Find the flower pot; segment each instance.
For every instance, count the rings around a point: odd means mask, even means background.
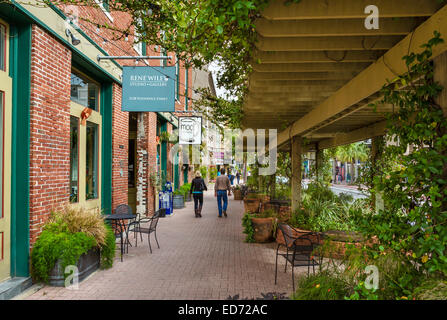
[[[235,200],[243,200],[242,195],[242,193],[240,189],[236,189],[233,191],[234,199]]]
[[[184,196],[182,195],[173,195],[173,209],[181,209],[185,207]]]
[[[260,208],[260,200],[258,199],[246,199],[245,198],[244,203],[245,212],[256,213],[258,213]]]
[[[100,264],[100,252],[98,248],[94,248],[89,251],[85,254],[81,255],[76,265],[78,269],[79,275],[78,281],[80,282],[83,280],[99,268]],[[65,270],[62,269],[62,264],[60,260],[57,260],[55,265],[51,272],[50,272],[48,280],[49,280],[48,284],[51,286],[63,287],[65,286],[65,282],[64,278]]]
[[[261,243],[271,242],[273,238],[273,219],[275,218],[251,218],[251,220],[254,232],[253,237],[256,242]]]
[[[187,193],[185,196],[185,202],[191,202],[192,201],[192,197],[190,193]]]

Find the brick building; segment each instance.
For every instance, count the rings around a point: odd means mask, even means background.
[[[130,17],[123,13],[109,12],[107,7],[39,6],[13,1],[0,4],[0,98],[2,133],[2,210],[0,222],[0,282],[12,278],[29,277],[29,253],[51,211],[69,203],[92,209],[98,208],[109,214],[119,204],[127,203],[139,214],[152,214],[157,208],[157,192],[154,185],[156,175],[172,183],[177,188],[192,177],[192,169],[181,163],[176,164],[168,158],[172,143],[158,140],[163,132],[173,132],[177,126],[180,113],[191,109],[192,71],[174,58],[170,61],[150,60],[136,62],[132,60],[97,60],[98,55],[124,56],[165,55],[159,48],[134,41],[135,33],[116,39],[110,30],[100,28],[81,19],[70,21],[66,17],[75,15],[122,28],[130,22]],[[121,111],[121,78],[123,65],[158,66],[164,63],[176,67],[176,113],[126,112]]]

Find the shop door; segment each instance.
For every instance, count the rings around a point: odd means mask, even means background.
[[[8,42],[9,26],[0,19],[0,136],[0,176],[1,180],[0,187],[0,282],[10,277],[10,241],[11,237],[10,232],[11,228],[10,205],[11,158],[11,136],[12,84],[12,80],[8,75],[8,55],[9,49]]]

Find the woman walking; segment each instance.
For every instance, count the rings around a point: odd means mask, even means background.
[[[203,191],[208,189],[207,188],[203,178],[202,179],[200,171],[196,171],[195,177],[192,181],[191,185],[190,194],[192,194],[194,199],[195,217],[202,217],[201,213],[203,204]]]

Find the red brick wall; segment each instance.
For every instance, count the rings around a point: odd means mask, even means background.
[[[71,51],[65,47],[49,34],[34,24],[32,30],[31,75],[30,128],[30,244],[33,245],[37,237],[41,232],[42,226],[47,219],[51,210],[60,207],[69,201],[70,135],[70,86],[71,64]]]
[[[113,93],[112,138],[112,209],[116,208],[119,204],[128,204],[128,159],[129,131],[128,127],[129,123],[129,113],[121,111],[122,88],[117,84],[113,84]]]
[[[147,147],[148,175],[152,172],[156,172],[157,168],[156,165],[157,161],[156,157],[157,149],[156,138],[157,118],[157,114],[152,112],[147,114],[147,120],[148,118],[147,124],[148,140],[149,142]],[[149,187],[146,192],[147,198],[147,213],[152,214],[155,209],[155,191],[153,186],[149,183]]]
[[[131,24],[131,18],[128,14],[120,12],[111,12],[113,23],[99,8],[85,7],[77,7],[57,4],[59,8],[67,14],[74,12],[80,17],[85,18],[78,20],[79,25],[84,32],[90,37],[110,55],[138,55],[134,47],[134,37],[132,28],[127,40],[123,37],[119,38],[120,34],[104,28],[99,28],[85,19],[90,20],[102,25],[106,23],[120,29],[125,29]],[[150,174],[156,170],[156,113],[144,113],[140,119],[144,124],[138,126],[137,152],[138,174],[140,181],[137,186],[137,211],[151,214],[155,207],[155,196],[153,188],[150,184]],[[121,87],[114,84],[113,109],[113,145],[112,155],[113,159],[112,170],[112,207],[115,208],[119,204],[128,202],[128,196],[127,178],[128,172],[127,168],[128,162],[128,113],[121,111]],[[184,110],[185,96],[185,70],[183,64],[180,64],[180,103],[176,103],[176,110]],[[153,46],[147,46],[147,55],[158,55],[161,53]],[[129,60],[117,60],[122,65],[135,65],[135,61]],[[167,162],[168,175],[172,180],[172,164]],[[160,61],[152,60],[148,62],[152,66],[160,66]],[[192,84],[192,71],[189,69],[189,89]],[[183,184],[183,172],[180,170],[180,180]],[[170,63],[174,66],[176,62],[174,58]],[[190,110],[192,103],[191,99],[188,106]],[[146,65],[142,61],[137,65]],[[121,177],[120,170],[124,170]],[[168,55],[175,56],[174,52]],[[193,94],[190,89],[189,95]],[[124,146],[123,150],[119,146]]]

